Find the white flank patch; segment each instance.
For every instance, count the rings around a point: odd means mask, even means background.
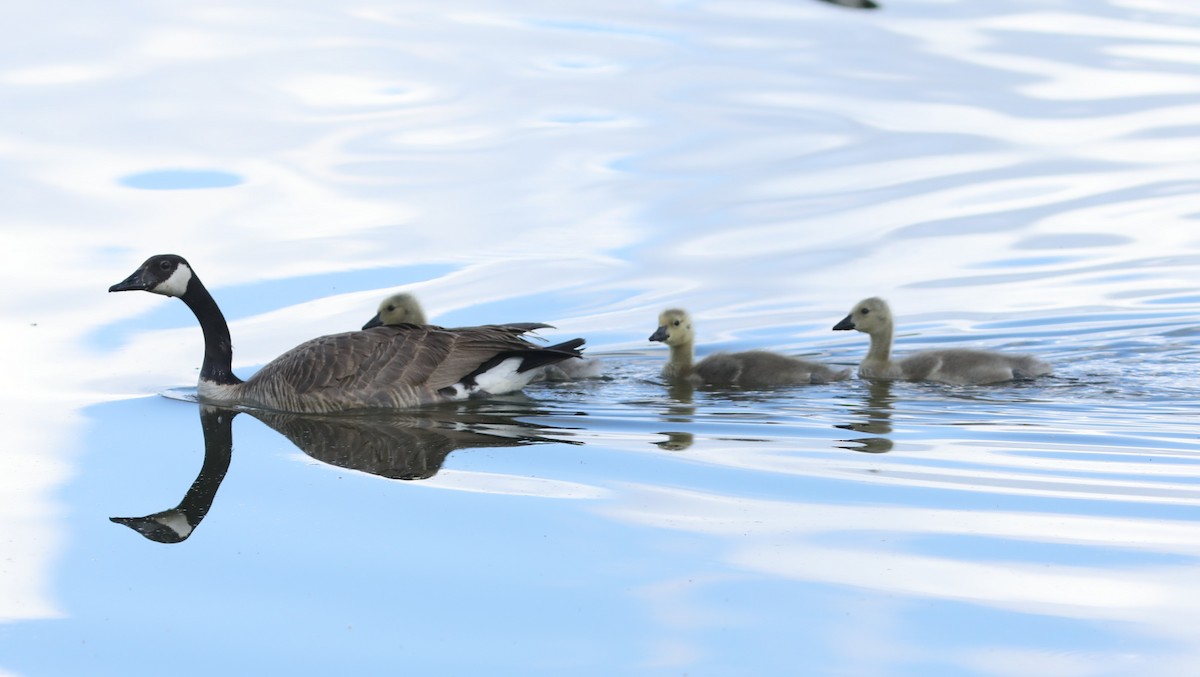
[[[502,394],[519,390],[529,383],[535,374],[534,370],[518,373],[517,370],[524,358],[512,357],[503,361],[494,367],[476,376],[476,381],[480,390],[490,394]]]
[[[186,292],[189,282],[193,275],[188,264],[180,264],[168,279],[149,290],[154,293],[164,295],[178,297],[182,296]]]

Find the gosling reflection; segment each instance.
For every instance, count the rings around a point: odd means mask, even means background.
[[[110,521],[128,526],[148,539],[162,543],[178,543],[187,539],[209,511],[218,489],[230,465],[232,449],[232,421],[238,412],[202,405],[200,409],[201,424],[205,443],[205,454],[200,472],[180,503],[173,508],[142,517],[111,517]]]
[[[893,449],[893,441],[888,437],[892,432],[891,416],[895,399],[891,393],[892,381],[872,380],[865,382],[867,390],[866,397],[862,405],[851,410],[859,419],[846,424],[838,424],[834,427],[861,433],[867,433],[872,436],[845,440],[839,440],[847,445],[836,445],[840,448],[867,453],[885,453]]]
[[[694,442],[694,437],[693,433],[687,432],[664,432],[658,434],[666,436],[668,439],[655,442],[653,443],[660,448],[667,451],[682,451],[691,447]]]
[[[466,406],[451,410],[423,410],[415,415],[313,416],[251,410],[231,410],[201,405],[200,415],[206,453],[199,474],[177,507],[141,517],[111,517],[110,521],[128,526],[149,539],[163,543],[178,543],[187,539],[206,516],[229,467],[232,453],[232,419],[240,413],[249,414],[288,439],[308,456],[331,465],[398,480],[420,480],[435,476],[451,451],[468,448],[507,447],[549,442],[578,444],[570,440],[556,440],[540,435],[551,428],[518,420],[514,417],[536,415],[539,411],[526,409],[501,413],[491,409]]]
[[[672,400],[682,405],[692,405],[695,389],[694,385],[690,382],[685,380],[675,380],[668,383],[668,397]]]

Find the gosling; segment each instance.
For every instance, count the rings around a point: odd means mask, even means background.
[[[849,369],[835,369],[822,364],[761,350],[712,354],[694,365],[694,333],[691,320],[686,311],[679,309],[669,309],[662,312],[658,319],[658,327],[648,340],[663,342],[670,348],[670,357],[661,374],[668,381],[689,383],[696,386],[759,388],[790,385],[824,383],[847,379],[850,373]]]
[[[930,381],[959,385],[983,385],[1031,378],[1049,373],[1051,369],[1050,365],[1032,356],[973,349],[948,349],[917,352],[902,359],[893,361],[890,356],[894,332],[893,316],[887,303],[882,299],[875,297],[858,302],[846,317],[834,326],[833,330],[856,330],[870,335],[870,349],[858,368],[862,378],[886,380]]]

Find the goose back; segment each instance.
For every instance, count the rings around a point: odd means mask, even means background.
[[[324,336],[305,342],[268,363],[241,386],[242,403],[286,411],[321,413],[350,409],[405,408],[473,394],[468,382],[465,394],[453,391],[455,386],[508,359],[517,361],[512,371],[523,374],[543,364],[574,357],[581,342],[542,348],[520,338],[522,328],[501,326],[454,329],[406,324]]]

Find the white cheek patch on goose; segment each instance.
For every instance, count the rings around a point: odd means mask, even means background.
[[[187,264],[180,263],[170,277],[149,290],[153,293],[169,296],[180,297],[186,293],[188,285],[192,277],[192,272]]]

